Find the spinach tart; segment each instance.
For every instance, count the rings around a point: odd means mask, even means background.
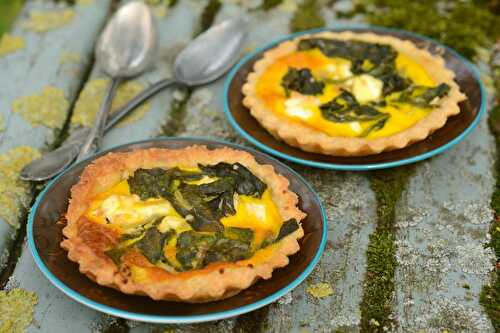
[[[325,32],[304,36],[284,42],[264,53],[263,58],[256,62],[242,89],[245,96],[243,102],[260,124],[276,138],[306,151],[338,156],[357,156],[368,155],[401,148],[424,139],[437,129],[443,127],[449,117],[460,112],[458,103],[465,99],[454,79],[454,73],[446,67],[443,59],[417,47],[412,42],[389,36],[348,31],[344,32]]]
[[[299,250],[298,240],[304,235],[300,222],[306,215],[298,207],[298,196],[288,189],[289,181],[275,172],[272,166],[258,164],[250,153],[227,148],[210,150],[204,146],[192,146],[182,149],[149,149],[120,153],[110,153],[97,159],[84,170],[78,183],[72,187],[70,203],[66,215],[67,224],[63,230],[64,239],[61,244],[68,252],[69,259],[79,264],[80,271],[101,285],[111,287],[128,294],[146,295],[156,300],[192,302],[206,302],[227,298],[247,288],[261,278],[269,280],[274,269],[285,266],[289,263],[288,257]]]

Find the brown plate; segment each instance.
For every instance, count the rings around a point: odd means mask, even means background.
[[[255,150],[224,142],[198,138],[162,138],[128,144],[103,152],[72,167],[49,183],[37,199],[30,213],[27,227],[29,248],[40,270],[56,287],[75,300],[99,311],[124,318],[141,321],[160,323],[190,323],[217,320],[242,314],[259,308],[277,300],[301,283],[310,273],[319,260],[325,246],[327,237],[327,220],[325,212],[317,195],[308,183],[303,178],[288,167],[275,159]],[[300,251],[291,257],[289,265],[274,271],[271,279],[260,281],[237,295],[227,299],[209,303],[195,304],[161,301],[155,301],[147,297],[128,295],[113,289],[98,285],[79,272],[78,265],[67,258],[67,253],[59,245],[63,238],[62,232],[63,224],[57,223],[66,212],[71,187],[77,183],[84,168],[96,158],[111,151],[126,151],[151,148],[183,148],[195,144],[200,144],[212,149],[226,147],[247,151],[253,155],[259,163],[272,165],[276,171],[290,181],[290,189],[298,195],[300,209],[308,214],[302,223],[305,235],[300,241]]]
[[[339,170],[369,170],[387,168],[408,164],[423,160],[445,151],[465,138],[479,122],[480,118],[486,111],[486,92],[480,80],[479,73],[473,65],[453,50],[431,39],[410,32],[377,27],[349,27],[351,28],[310,30],[282,38],[259,49],[246,56],[235,66],[226,79],[224,93],[224,111],[230,123],[240,135],[263,151],[293,162],[314,167]],[[445,126],[435,132],[424,140],[401,149],[368,156],[346,157],[324,155],[320,154],[307,152],[291,146],[275,138],[265,129],[256,120],[242,103],[244,96],[241,91],[243,85],[255,62],[262,58],[264,52],[285,40],[292,39],[303,34],[317,33],[322,31],[345,31],[370,32],[382,35],[389,35],[405,40],[410,40],[419,47],[428,49],[431,53],[440,55],[444,58],[447,67],[455,73],[457,82],[462,92],[466,93],[467,99],[459,104],[461,111],[458,115],[449,118]]]

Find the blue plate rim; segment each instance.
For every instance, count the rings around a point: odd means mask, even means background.
[[[460,142],[467,137],[478,124],[480,120],[487,110],[487,92],[481,79],[479,71],[476,66],[453,49],[431,38],[419,34],[404,30],[371,25],[352,25],[346,24],[341,26],[333,28],[329,27],[303,31],[284,36],[256,49],[243,57],[231,70],[225,80],[223,90],[223,109],[226,117],[233,128],[246,140],[258,148],[265,152],[275,156],[298,164],[324,169],[346,171],[364,171],[391,168],[414,163],[424,160],[441,153],[449,149]],[[479,112],[469,126],[457,136],[445,144],[427,152],[407,158],[389,162],[362,164],[343,164],[313,161],[292,156],[274,149],[259,141],[243,129],[236,121],[230,112],[228,97],[231,83],[241,67],[258,54],[278,44],[283,41],[295,38],[302,35],[330,31],[361,30],[368,30],[381,33],[386,32],[393,32],[405,34],[431,42],[449,51],[461,61],[472,73],[480,87],[481,102]]]
[[[39,255],[35,245],[33,230],[34,218],[40,204],[48,190],[64,175],[81,164],[95,158],[94,155],[72,166],[50,181],[38,196],[28,216],[27,230],[28,246],[36,264],[46,278],[57,288],[74,300],[95,310],[122,318],[144,322],[167,324],[183,324],[198,323],[224,319],[244,314],[258,309],[276,301],[291,291],[303,282],[311,273],[320,260],[326,246],[328,230],[328,220],[325,208],[318,194],[311,185],[297,172],[272,156],[266,156],[276,163],[285,167],[301,181],[305,184],[319,204],[322,218],[322,237],[317,252],[311,261],[298,277],[285,287],[266,297],[256,302],[233,309],[209,314],[186,316],[166,316],[142,314],[118,309],[94,301],[80,294],[69,287],[60,280],[48,269]],[[101,155],[111,151],[131,145],[157,141],[167,141],[186,140],[195,142],[206,141],[221,144],[237,149],[245,150],[251,153],[262,153],[252,148],[218,139],[203,137],[158,137],[158,138],[136,141],[112,147],[101,152],[97,155]]]

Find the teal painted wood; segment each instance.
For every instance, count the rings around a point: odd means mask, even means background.
[[[88,308],[74,301],[55,288],[39,271],[35,264],[26,245],[11,278],[10,285],[19,287],[38,293],[39,303],[35,308],[34,321],[33,325],[29,327],[28,332],[67,332],[71,329],[75,332],[81,332],[100,331],[116,319]],[[165,77],[170,76],[172,61],[177,53],[189,42],[197,28],[198,19],[205,2],[184,0],[174,7],[162,18],[158,18],[159,22],[160,40],[162,61],[158,62],[157,67],[134,80],[146,85]],[[162,123],[168,120],[173,89],[160,94],[151,101],[151,109],[139,122],[135,122],[125,126],[112,129],[105,139],[104,146],[109,147],[135,140],[151,137],[158,135]],[[98,69],[94,68],[91,74],[90,80],[103,76]],[[131,323],[132,326],[139,323]]]
[[[291,165],[309,181],[319,193],[326,207],[330,219],[328,244],[321,261],[307,281],[281,300],[259,311],[264,314],[262,319],[255,314],[242,315],[257,326],[265,327],[264,332],[297,332],[303,328],[312,332],[329,332],[340,328],[357,330],[360,319],[359,304],[361,300],[366,261],[366,251],[369,235],[373,229],[375,221],[375,199],[365,175],[350,173],[338,173]],[[194,90],[188,103],[184,130],[179,135],[184,136],[198,136],[221,137],[227,140],[245,143],[232,129],[224,118],[222,103],[223,79],[206,86]],[[217,16],[217,20],[243,14],[249,18],[249,35],[244,51],[249,51],[283,35],[289,34],[289,21],[293,13],[287,8],[279,7],[268,12],[248,10],[227,3]],[[224,332],[232,330],[252,331],[252,327],[243,323],[241,318],[222,320],[214,325],[168,326],[178,332],[200,332],[209,331]],[[329,283],[334,290],[333,295],[320,300],[313,297],[305,290],[309,285],[317,283]],[[136,333],[149,332],[158,325],[134,325],[131,332]]]
[[[93,50],[94,41],[106,16],[110,0],[104,0],[85,5],[74,6],[75,16],[72,22],[58,29],[51,30],[44,33],[39,33],[24,29],[23,25],[33,11],[40,11],[61,10],[61,6],[48,1],[28,1],[16,21],[10,34],[22,37],[25,41],[25,47],[14,53],[0,56],[0,109],[0,116],[5,120],[6,128],[4,132],[0,132],[0,155],[16,147],[23,146],[29,146],[38,149],[43,149],[55,139],[58,129],[41,126],[34,126],[17,113],[11,112],[13,101],[21,97],[42,93],[43,87],[54,86],[63,91],[68,104],[59,115],[60,124],[64,124],[71,103],[74,99],[86,70]],[[0,218],[0,252],[5,260],[7,248],[17,231]],[[19,201],[16,205],[22,205]]]
[[[490,254],[481,246],[488,240],[487,231],[491,215],[488,205],[493,183],[492,167],[494,146],[483,119],[481,126],[464,142],[447,153],[419,165],[403,198],[398,205],[398,257],[399,267],[396,273],[395,318],[399,325],[399,331],[416,331],[441,332],[440,328],[454,328],[453,331],[488,332],[493,329],[477,301],[481,286],[488,281],[487,274],[492,267]],[[206,324],[177,326],[152,325],[126,321],[132,333],[153,332],[173,329],[177,332],[231,332],[249,329],[248,322],[256,323],[267,332],[298,332],[303,329],[312,332],[331,332],[335,330],[358,331],[360,318],[359,303],[362,297],[368,239],[376,220],[374,195],[370,188],[366,174],[341,173],[291,165],[318,189],[330,216],[328,245],[321,262],[306,282],[280,301],[254,313],[237,318]],[[72,329],[76,332],[101,331],[116,319],[100,314],[73,301],[57,290],[39,273],[25,247],[9,286],[18,286],[37,292],[40,302],[35,308],[35,320],[29,332],[66,332]],[[196,30],[200,12],[206,1],[182,0],[160,21],[162,62],[152,71],[138,78],[138,82],[146,85],[169,74],[173,57],[190,39]],[[195,89],[189,100],[183,129],[179,135],[220,137],[233,141],[242,142],[225,121],[222,111],[222,79],[209,85]],[[288,24],[293,8],[285,6],[266,12],[245,9],[231,1],[226,1],[216,20],[244,13],[250,18],[250,38],[244,51],[263,45],[271,39],[289,33]],[[105,139],[105,147],[110,147],[133,140],[159,135],[161,124],[171,120],[169,112],[174,92],[168,91],[156,97],[151,104],[151,109],[140,121],[112,130]],[[313,298],[306,290],[309,285],[324,281],[332,286],[334,295],[321,299]],[[329,27],[339,24],[332,11],[323,11]],[[90,77],[95,78],[102,76],[95,68]],[[284,1],[290,5],[295,1]]]
[[[398,208],[397,258],[399,266],[396,272],[396,315],[402,330],[411,331],[441,332],[444,328],[454,332],[494,332],[491,324],[478,302],[481,289],[484,284],[489,282],[489,274],[493,268],[494,256],[490,248],[483,248],[489,238],[488,231],[493,214],[489,206],[489,199],[492,193],[494,181],[492,172],[494,144],[484,118],[479,127],[462,143],[448,152],[418,165],[416,173],[411,180],[406,193]]]

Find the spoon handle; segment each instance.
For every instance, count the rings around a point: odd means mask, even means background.
[[[91,129],[89,134],[83,144],[79,154],[78,153],[77,161],[81,161],[98,150],[101,144],[104,132],[106,120],[109,110],[111,107],[113,98],[116,92],[118,86],[121,80],[117,78],[113,78],[104,100],[101,105],[100,109],[97,115],[93,126]]]
[[[144,90],[136,96],[125,105],[120,108],[116,111],[110,114],[106,122],[104,130],[106,131],[113,127],[114,125],[130,112],[139,106],[143,103],[148,99],[167,87],[178,82],[176,79],[171,78],[161,80],[155,83]]]

